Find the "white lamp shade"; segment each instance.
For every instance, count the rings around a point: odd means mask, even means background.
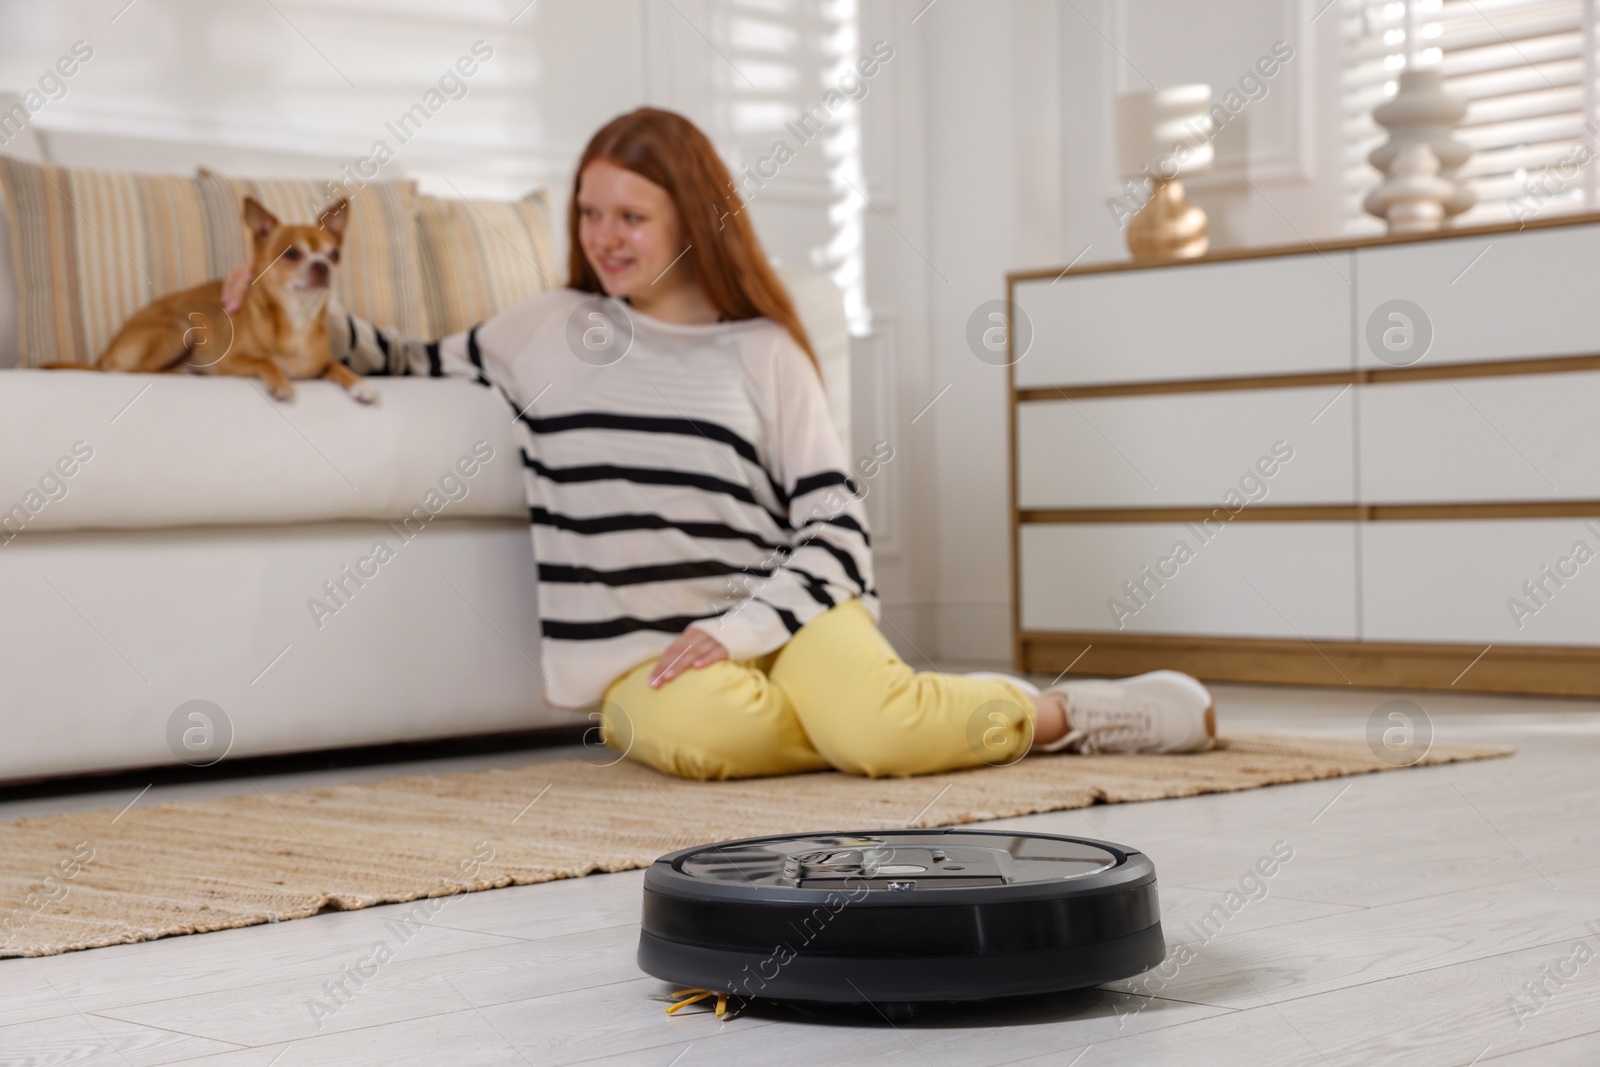
[[[1119,174],[1131,178],[1149,175],[1167,178],[1210,170],[1213,160],[1211,102],[1211,87],[1207,84],[1190,84],[1125,95],[1117,98],[1116,105]]]

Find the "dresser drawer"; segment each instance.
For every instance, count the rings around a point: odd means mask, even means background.
[[[1600,644],[1600,521],[1573,519],[1492,520],[1369,523],[1362,527],[1363,636],[1368,640],[1557,645]]]
[[[1131,633],[1349,639],[1357,637],[1355,524],[1310,522],[1271,523],[1235,520],[1222,528],[1203,532],[1183,523],[1027,524],[1021,527],[1019,569],[1022,629],[1030,631],[1125,631]],[[1134,585],[1136,596],[1123,583]]]
[[[1404,354],[1381,360],[1366,339],[1367,325],[1382,304],[1397,299],[1411,302],[1424,312],[1432,332],[1431,346],[1422,360],[1426,363],[1470,362],[1600,353],[1600,301],[1596,300],[1595,264],[1600,261],[1600,225],[1575,226],[1362,249],[1355,252],[1357,350],[1360,367],[1380,368],[1406,359]]]
[[[1362,387],[1359,405],[1361,483],[1364,500],[1370,503],[1600,499],[1600,371],[1373,385]]]
[[[1032,342],[1015,367],[1015,383],[1019,388],[1349,370],[1352,365],[1350,306],[1351,253],[1337,252],[1324,255],[1280,256],[1251,261],[1176,266],[1024,281],[1014,285],[1014,299],[1031,326]]]
[[[1337,385],[1312,388],[1171,394],[1097,399],[1025,401],[1017,406],[1017,460],[1019,505],[1024,509],[1174,506],[1218,507],[1231,490],[1254,504],[1315,503],[1349,504],[1354,502],[1354,400]]]

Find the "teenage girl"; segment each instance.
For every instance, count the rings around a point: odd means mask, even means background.
[[[916,672],[881,635],[863,493],[834,433],[814,354],[790,299],[768,264],[730,174],[703,132],[679,114],[643,107],[612,120],[591,139],[578,164],[568,212],[568,287],[541,293],[437,344],[405,343],[353,318],[329,333],[356,340],[344,359],[358,372],[467,377],[501,392],[516,412],[538,573],[546,700],[562,708],[601,707],[602,737],[629,757],[675,775],[705,779],[775,775],[831,768],[858,775],[915,775],[1012,762],[1030,752],[1188,752],[1211,747],[1215,730],[1211,697],[1197,680],[1170,670],[1119,681],[1070,681],[1041,690],[1004,675]],[[234,272],[228,291],[242,291],[249,274]]]

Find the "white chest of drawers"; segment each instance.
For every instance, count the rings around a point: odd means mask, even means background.
[[[1011,410],[1014,648],[1019,669],[1113,675],[1171,666],[1213,680],[1600,695],[1600,215],[1508,227],[1218,255],[1179,264],[1020,272],[1007,278],[1013,307]]]

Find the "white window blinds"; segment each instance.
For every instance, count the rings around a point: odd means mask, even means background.
[[[826,271],[844,293],[849,330],[858,337],[868,332],[870,319],[865,295],[865,224],[867,183],[863,173],[861,102],[881,75],[881,62],[871,64],[872,75],[863,75],[858,65],[863,55],[881,55],[859,39],[858,0],[713,0],[705,6],[710,18],[707,40],[724,61],[712,64],[718,91],[716,129],[729,141],[727,158],[741,196],[759,213],[769,212],[768,204],[801,205],[827,212],[827,238],[811,248],[811,264]]]
[[[1347,57],[1344,94],[1345,229],[1356,233],[1381,228],[1381,222],[1364,213],[1361,201],[1382,178],[1365,160],[1388,134],[1371,119],[1371,110],[1394,94],[1398,72],[1406,68],[1437,67],[1447,89],[1469,103],[1454,136],[1475,151],[1460,173],[1477,192],[1479,204],[1456,219],[1455,225],[1471,225],[1600,208],[1593,166],[1584,165],[1596,152],[1596,0],[1342,0],[1346,22]]]

